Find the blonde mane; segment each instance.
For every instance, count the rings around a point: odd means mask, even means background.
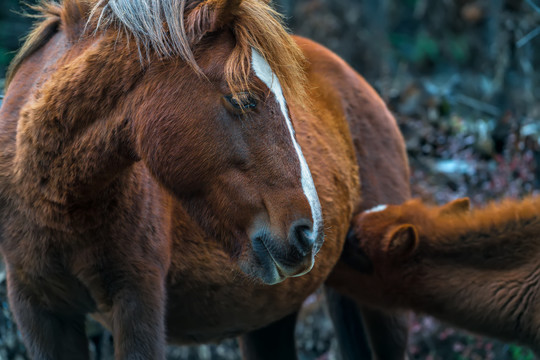
[[[31,9],[37,11],[37,15],[31,16],[40,20],[34,26],[31,32],[26,37],[23,45],[9,65],[6,75],[5,89],[7,89],[15,73],[25,59],[31,55],[49,41],[52,36],[57,32],[61,21],[60,17],[62,10],[56,3],[48,2],[40,5],[31,6]]]
[[[46,20],[38,24],[25,43],[11,67],[9,80],[23,61],[48,40],[57,29],[60,18],[64,30],[68,31],[72,28],[78,28],[83,21],[88,36],[101,31],[116,30],[119,36],[133,37],[142,59],[152,52],[163,58],[180,57],[196,71],[200,72],[193,50],[201,39],[196,37],[201,25],[208,21],[209,14],[204,11],[198,11],[201,3],[209,4],[210,8],[224,6],[227,0],[208,0],[204,1],[182,0],[64,0],[60,6],[53,1],[45,0],[39,8]],[[229,28],[235,36],[236,44],[225,66],[225,78],[233,93],[252,89],[253,85],[250,77],[252,48],[258,51],[269,64],[282,86],[286,98],[303,105],[305,98],[305,59],[302,52],[283,25],[281,16],[264,0],[242,0],[228,22],[224,27]]]

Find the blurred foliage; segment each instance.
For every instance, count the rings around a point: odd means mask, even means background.
[[[540,68],[540,36],[526,36],[540,30],[540,14],[525,0],[449,0],[445,1],[411,0],[402,1],[392,0],[280,0],[289,11],[290,23],[295,32],[325,44],[349,62],[375,86],[387,101],[406,86],[405,81],[429,77],[454,76],[451,90],[493,106],[501,114],[508,110],[523,116],[536,116],[536,103],[540,102],[540,73],[534,70]]]
[[[391,43],[395,48],[400,59],[401,60],[418,64],[428,61],[436,61],[440,56],[440,52],[441,50],[437,41],[426,32],[422,31],[414,37],[400,33],[394,33],[390,34]]]
[[[512,354],[514,360],[533,360],[534,358],[534,354],[530,350],[514,345],[510,345],[510,350]]]
[[[29,8],[26,6],[22,6],[22,2],[19,0],[2,0],[0,7],[0,78],[4,78],[6,69],[21,44],[21,41],[28,32],[32,23],[32,18],[22,16],[22,12],[29,12]],[[25,3],[31,4],[36,3],[36,0],[30,0]]]

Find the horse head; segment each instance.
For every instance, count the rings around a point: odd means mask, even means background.
[[[268,284],[275,284],[289,277],[303,275],[313,268],[314,258],[323,243],[323,227],[320,203],[308,165],[297,141],[286,98],[301,97],[303,91],[302,54],[266,3],[253,0],[217,0],[182,2],[182,23],[171,20],[176,9],[159,19],[140,19],[134,14],[137,2],[156,3],[143,0],[114,0],[102,10],[102,18],[113,15],[129,29],[142,29],[140,34],[133,30],[136,40],[150,42],[150,55],[143,53],[142,58],[155,56],[156,60],[145,63],[145,71],[130,100],[134,134],[134,150],[156,179],[178,199],[209,237],[220,240],[231,258],[237,261],[243,272]],[[163,35],[151,26],[143,29],[146,20],[166,24],[167,34]],[[176,51],[181,56],[168,56]]]

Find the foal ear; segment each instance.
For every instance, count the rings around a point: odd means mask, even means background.
[[[222,28],[231,22],[234,18],[240,7],[242,0],[203,0],[190,11],[186,19],[186,32],[191,44],[196,44],[208,33],[214,32]]]
[[[387,237],[387,243],[385,249],[387,253],[396,256],[407,256],[411,254],[416,249],[419,240],[417,230],[413,225],[409,224],[405,224],[394,227],[388,234]]]
[[[468,197],[464,197],[464,198],[457,199],[450,202],[442,206],[440,210],[440,215],[444,215],[457,214],[469,212],[471,207],[470,203],[470,199]]]

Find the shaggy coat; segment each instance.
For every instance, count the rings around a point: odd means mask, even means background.
[[[352,215],[378,203],[401,203],[409,197],[408,168],[403,140],[391,114],[370,86],[342,60],[328,50],[308,40],[289,36],[264,0],[65,0],[61,5],[47,4],[41,9],[43,17],[12,65],[7,92],[0,114],[0,250],[6,264],[10,306],[31,356],[36,359],[86,359],[89,352],[83,323],[88,312],[113,331],[116,359],[163,359],[166,340],[173,343],[206,342],[244,334],[241,347],[249,359],[294,359],[294,316],[307,296],[324,283],[340,256]],[[403,359],[407,328],[399,318],[364,309],[366,330],[371,333],[372,352],[380,359]],[[320,200],[325,227],[311,238],[308,251],[302,252],[289,239],[307,240],[313,213],[299,179],[305,177],[282,115],[284,107],[288,111]],[[255,52],[267,63],[282,86],[287,103],[280,110],[276,96],[254,74],[251,60]],[[257,249],[253,233],[260,230],[270,234]],[[298,231],[288,231],[298,219],[309,219]],[[274,344],[275,335],[284,340]]]
[[[385,309],[409,309],[431,315],[452,324],[474,332],[529,346],[540,355],[540,198],[528,198],[522,201],[508,200],[469,212],[469,199],[460,199],[440,207],[426,206],[418,200],[412,200],[400,206],[387,206],[357,216],[348,240],[355,252],[344,253],[346,262],[358,271],[342,278],[343,283],[355,283],[349,289],[349,294],[358,300]]]

